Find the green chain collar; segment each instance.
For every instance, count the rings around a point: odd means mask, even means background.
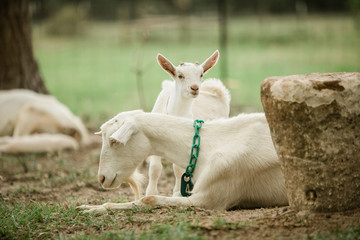
[[[193,175],[192,175],[196,166],[197,160],[199,154],[200,146],[200,139],[199,130],[204,122],[203,120],[195,120],[193,126],[195,130],[195,134],[193,138],[193,143],[191,151],[190,160],[189,164],[186,168],[186,172],[182,175],[181,180],[181,187],[180,191],[182,196],[190,196],[193,188],[193,184],[191,180],[191,179]]]

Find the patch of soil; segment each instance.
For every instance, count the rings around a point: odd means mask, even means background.
[[[95,145],[90,148],[75,152],[67,152],[56,154],[50,154],[26,156],[15,156],[1,155],[0,160],[0,197],[6,200],[26,203],[33,202],[51,204],[59,203],[72,205],[91,204],[100,204],[106,202],[133,201],[134,197],[131,188],[125,183],[118,189],[108,191],[103,189],[97,181],[97,170],[101,145]],[[184,221],[188,222],[210,239],[229,238],[258,239],[272,239],[276,238],[287,239],[295,239],[310,238],[318,233],[331,234],[337,230],[343,230],[349,227],[360,228],[360,209],[345,212],[327,213],[294,212],[290,207],[251,209],[244,209],[229,211],[216,211],[192,207],[184,209],[187,213],[183,215]],[[136,229],[141,232],[150,228],[152,221],[171,225],[174,218],[173,207],[153,208],[150,212],[141,211],[133,213],[131,222],[125,221],[127,213],[121,212],[112,213],[119,219],[119,229]],[[159,184],[159,191],[161,195],[171,196],[174,182],[171,164],[164,162],[164,169]],[[147,164],[143,165],[141,172],[147,175]]]

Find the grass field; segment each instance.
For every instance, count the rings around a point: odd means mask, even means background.
[[[231,211],[215,211],[192,207],[140,208],[124,211],[109,211],[104,214],[87,214],[75,209],[80,204],[101,204],[107,202],[126,202],[134,199],[130,189],[125,183],[120,189],[105,191],[97,181],[97,170],[101,145],[95,145],[78,151],[49,154],[11,155],[0,154],[0,239],[200,239],[360,239],[360,209],[337,213],[297,213],[287,207],[260,209],[242,209]],[[35,53],[48,88],[56,97],[84,120],[88,127],[95,131],[103,121],[121,111],[141,108],[136,83],[136,63],[142,72],[142,79],[145,91],[146,109],[150,110],[160,89],[161,81],[169,77],[156,63],[156,53],[161,52],[176,64],[180,61],[203,61],[218,47],[217,22],[213,19],[192,19],[188,39],[184,39],[177,21],[156,19],[131,25],[127,23],[87,23],[82,36],[55,38],[45,35],[45,24],[34,25],[34,37]],[[260,94],[260,84],[267,76],[298,74],[317,72],[360,71],[360,33],[356,31],[351,18],[346,16],[311,16],[301,19],[290,16],[266,17],[247,17],[231,19],[229,27],[228,66],[229,77],[224,81],[232,92],[232,114],[242,111],[261,111]],[[159,184],[160,195],[170,195],[174,181],[171,164],[164,162],[164,169]],[[205,77],[220,77],[220,63]],[[141,170],[145,175],[148,167],[144,165]],[[163,21],[171,23],[165,27]]]
[[[184,38],[176,21],[151,19],[131,25],[127,23],[98,23],[88,22],[84,35],[71,38],[52,38],[47,36],[42,25],[34,26],[34,39],[35,51],[46,83],[50,91],[75,112],[96,127],[108,118],[121,111],[141,108],[137,87],[136,69],[140,69],[146,103],[146,110],[150,110],[160,90],[161,81],[170,77],[156,63],[156,55],[159,51],[176,64],[182,61],[203,61],[218,47],[218,29],[216,19],[189,19],[192,28],[187,31],[189,38]],[[301,74],[317,72],[360,71],[360,32],[356,31],[352,18],[348,16],[332,16],[311,16],[299,19],[294,16],[268,17],[253,17],[235,18],[230,21],[229,28],[228,61],[228,78],[223,80],[231,91],[232,97],[233,115],[244,110],[261,111],[260,94],[260,84],[266,77],[281,75]],[[223,59],[221,55],[219,62],[204,78],[220,77],[220,66]],[[170,22],[165,28],[163,21]]]
[[[346,240],[360,239],[360,209],[345,212],[312,214],[306,213],[298,214],[287,207],[252,209],[243,209],[228,211],[215,211],[192,207],[159,207],[138,208],[122,211],[109,211],[103,214],[83,213],[75,207],[84,204],[101,204],[107,202],[125,202],[134,200],[129,185],[123,184],[120,189],[104,191],[97,182],[97,171],[100,146],[93,146],[89,148],[74,152],[63,152],[56,154],[40,154],[13,156],[0,155],[0,174],[3,178],[0,182],[0,239],[107,239],[111,240],[130,239],[246,239],[252,240],[263,239],[300,239],[315,240],[342,239]],[[165,163],[163,172],[159,184],[160,195],[171,195],[174,181],[171,164]],[[139,169],[146,175],[147,167]]]

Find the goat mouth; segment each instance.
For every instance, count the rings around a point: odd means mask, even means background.
[[[119,187],[119,185],[115,185],[117,177],[117,175],[115,175],[115,176],[111,182],[107,186],[103,185],[103,188],[106,189],[114,189]]]
[[[190,92],[193,97],[195,97],[199,95],[199,92],[197,91],[193,91],[191,92]]]

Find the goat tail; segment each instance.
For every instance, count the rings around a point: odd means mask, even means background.
[[[161,85],[162,85],[162,89],[170,89],[174,88],[174,81],[168,80],[164,80]]]
[[[231,99],[230,91],[228,90],[220,79],[211,78],[204,81],[201,86],[201,91],[205,93],[207,93],[215,95],[220,98],[224,105],[229,106]]]

